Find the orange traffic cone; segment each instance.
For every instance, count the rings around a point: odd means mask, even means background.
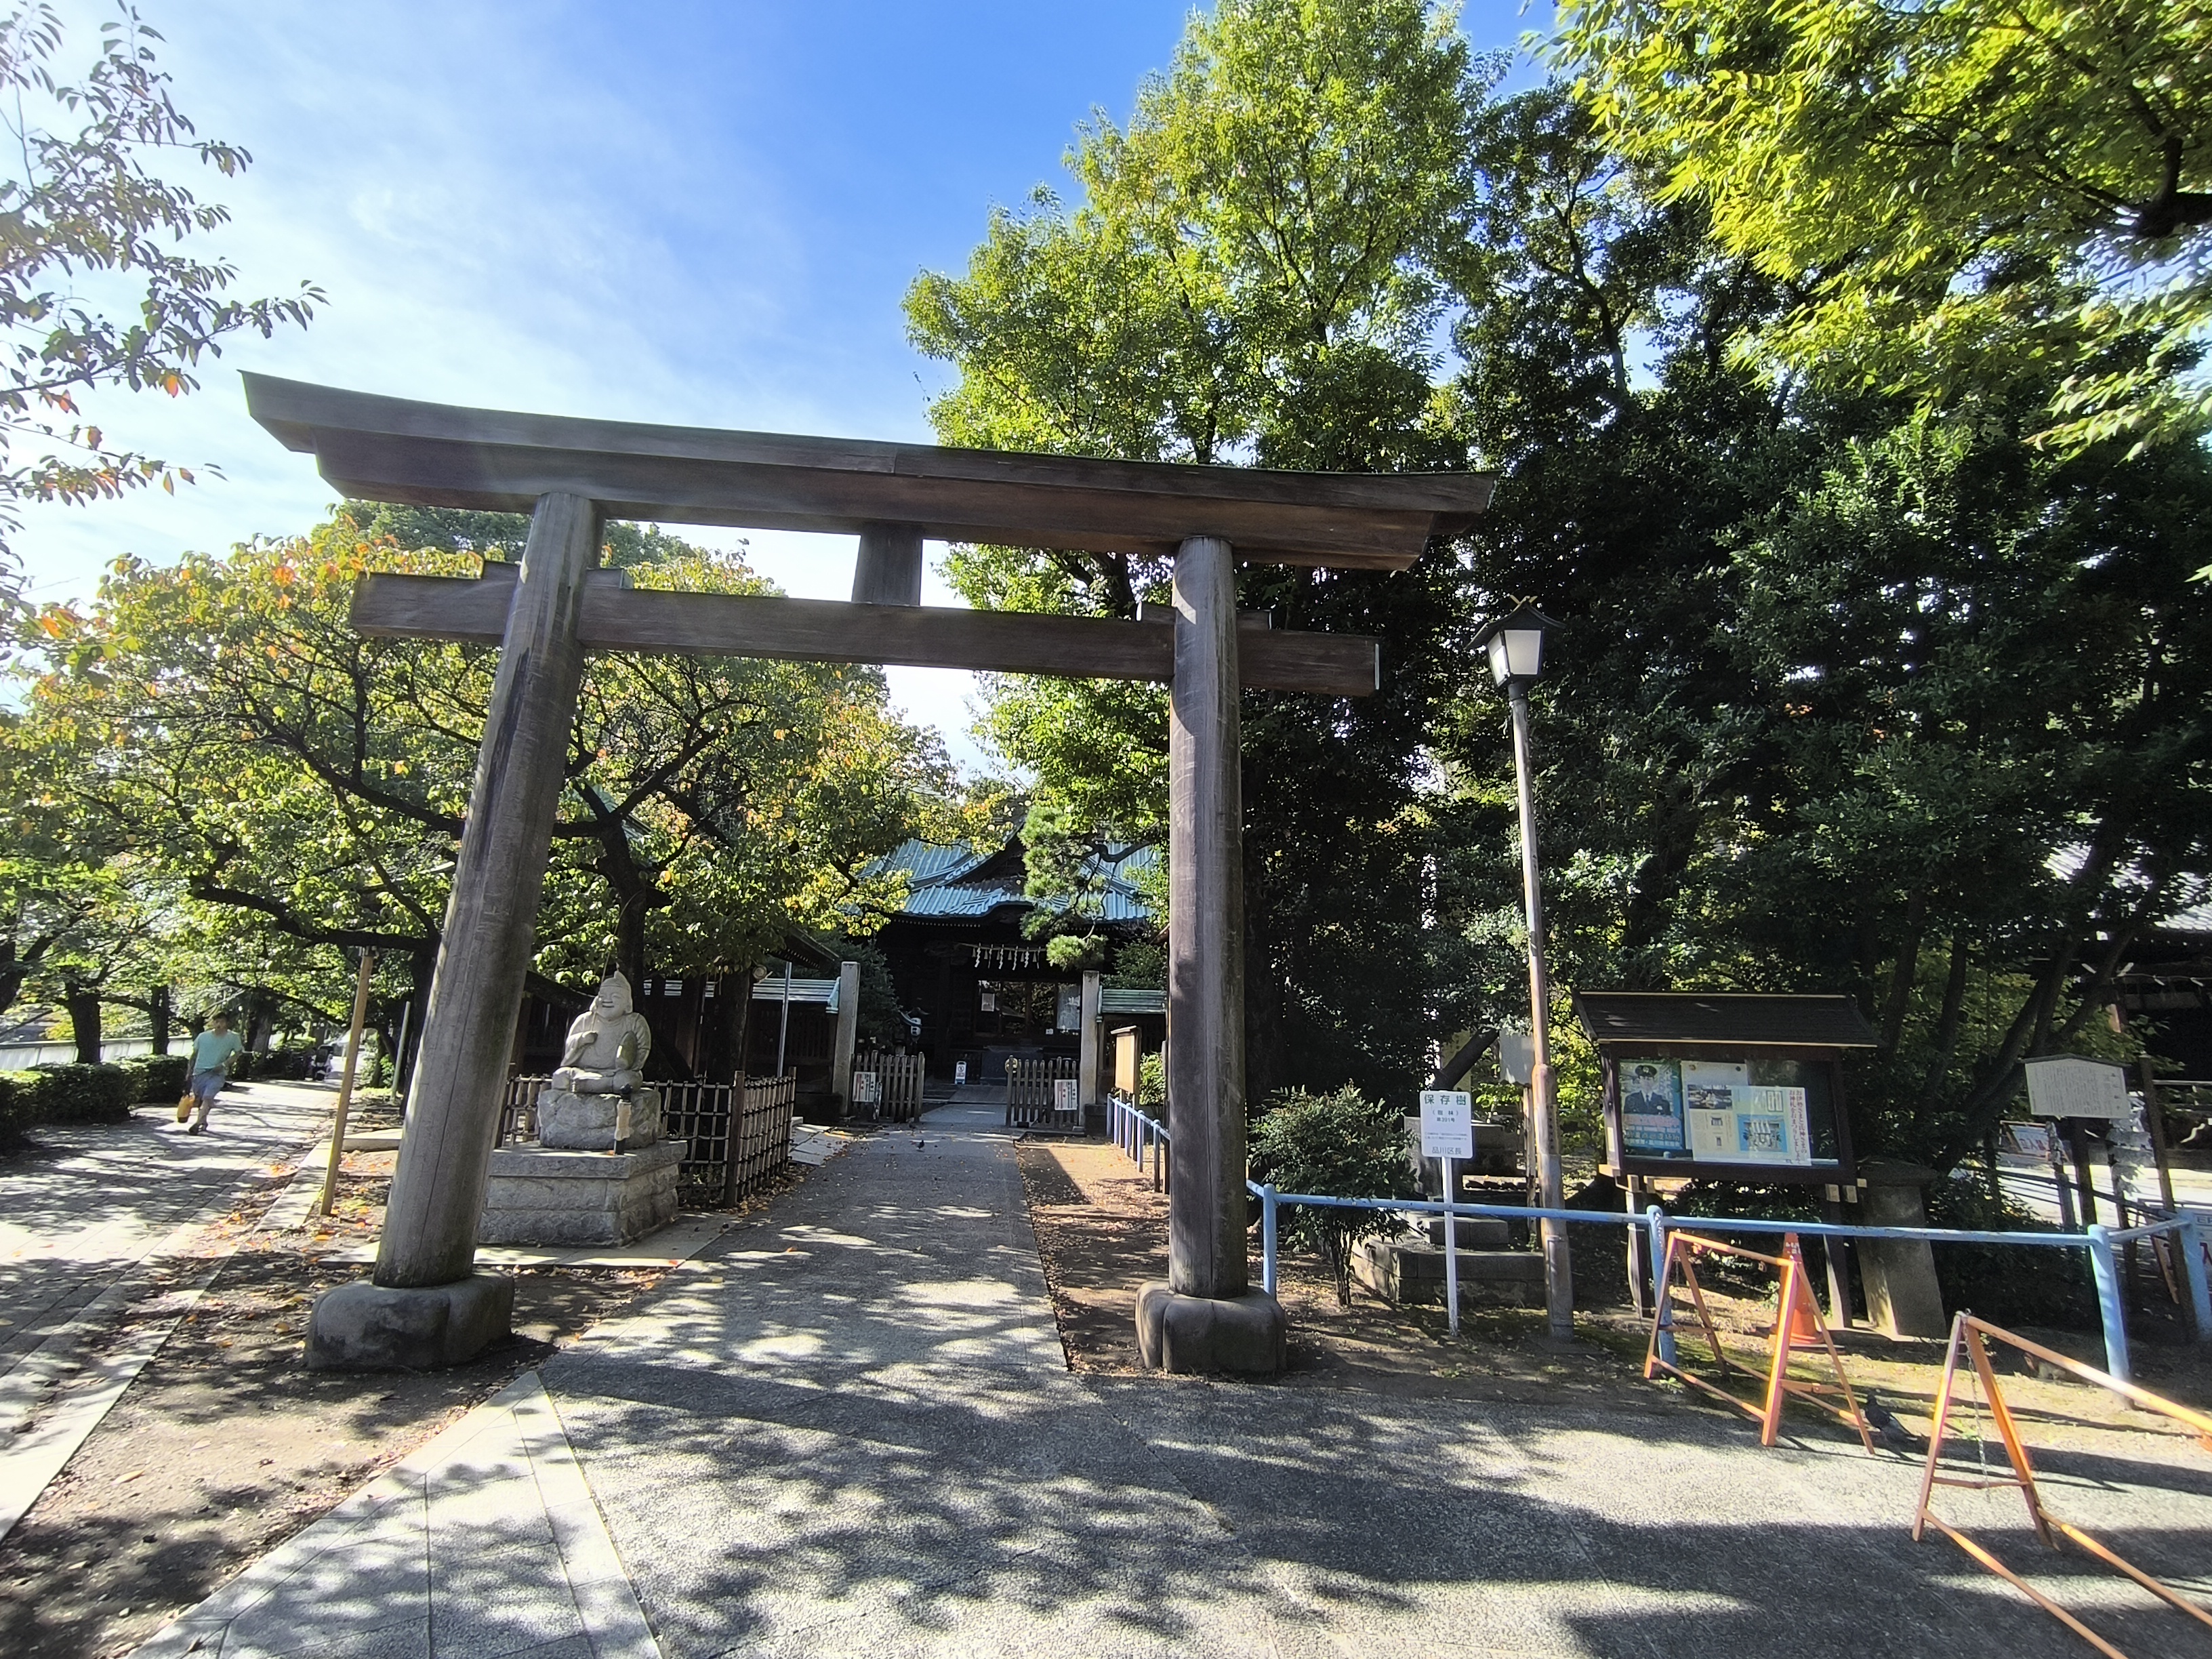
[[[1813,1298],[1798,1238],[1795,1234],[1784,1235],[1785,1255],[1796,1265],[1796,1302],[1789,1316],[1789,1342],[1791,1348],[1815,1348],[1824,1346],[1824,1328]]]

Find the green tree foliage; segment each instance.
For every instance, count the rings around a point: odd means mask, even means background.
[[[1583,73],[1611,146],[1661,175],[1666,197],[1705,207],[1722,246],[1797,290],[1803,301],[1753,341],[1791,364],[1941,402],[2030,362],[2050,368],[2048,436],[2074,448],[2123,433],[2145,440],[2201,429],[2212,404],[2205,383],[2176,376],[2196,362],[2212,306],[2212,15],[2199,0],[1935,0],[1911,5],[1881,0],[1565,0],[1560,55]]]
[[[1881,1032],[1883,1049],[1854,1091],[1862,1144],[1954,1163],[2008,1100],[2022,1054],[2100,1044],[2111,975],[2148,922],[2194,901],[2207,875],[2205,608],[2186,578],[2204,560],[2205,455],[2192,444],[2166,444],[2130,459],[2110,443],[2067,456],[2034,445],[2051,381],[2025,372],[1948,415],[1756,374],[1735,347],[1795,303],[1789,292],[1707,237],[1694,204],[1654,199],[1561,88],[1502,105],[1486,143],[1458,395],[1469,436],[1502,477],[1493,511],[1469,541],[1486,604],[1533,592],[1564,624],[1536,696],[1545,862],[1560,979],[1571,986],[1855,990]],[[1478,831],[1439,873],[1439,909],[1487,956],[1486,981],[1504,983],[1521,946],[1509,830],[1510,755],[1492,695],[1474,687],[1436,745]]]
[[[472,574],[477,557],[443,547],[404,550],[345,515],[304,538],[246,544],[224,558],[192,556],[172,569],[121,560],[88,611],[51,606],[38,616],[21,737],[43,747],[38,805],[107,857],[121,852],[160,871],[200,919],[207,957],[250,963],[301,1006],[329,1012],[350,996],[349,950],[377,949],[399,985],[423,989],[433,963],[496,658],[483,647],[360,637],[345,620],[353,582],[371,568]],[[609,653],[590,662],[539,915],[537,986],[549,994],[592,981],[610,966],[686,975],[750,963],[789,927],[837,925],[890,903],[867,866],[915,829],[923,799],[944,787],[939,749],[891,717],[879,674],[830,666]],[[660,539],[629,570],[637,584],[694,591],[763,592],[742,562]]]
[[[1480,100],[1501,65],[1474,60],[1449,21],[1413,0],[1240,0],[1194,17],[1170,71],[1146,83],[1126,130],[1099,116],[1081,131],[1068,164],[1084,194],[1073,210],[1042,192],[1024,213],[996,213],[964,274],[924,276],[908,296],[912,337],[960,374],[931,413],[946,442],[1142,459],[1355,471],[1462,467],[1466,449],[1431,421],[1434,334],[1451,295],[1440,270],[1456,245]],[[1391,683],[1381,696],[1355,701],[1246,694],[1245,753],[1248,1061],[1255,1097],[1299,1075],[1351,1075],[1379,1091],[1410,1087],[1431,1029],[1431,940],[1421,915],[1422,872],[1433,833],[1422,805],[1423,735],[1452,673],[1444,660],[1464,572],[1442,548],[1401,576],[1259,568],[1241,574],[1240,604],[1273,611],[1285,626],[1377,633],[1391,640]],[[1033,812],[1118,842],[1164,836],[1165,696],[1159,687],[1005,679],[993,686],[986,726],[1002,750],[1037,778]],[[976,605],[1118,616],[1165,596],[1170,574],[1162,560],[985,546],[955,550],[948,574]]]
[[[1257,1099],[1282,1082],[1349,1078],[1370,1097],[1404,1101],[1441,1032],[1527,1014],[1505,708],[1468,647],[1477,622],[1527,595],[1564,623],[1535,699],[1544,862],[1559,980],[1565,986],[1853,991],[1883,1044],[1851,1091],[1860,1146],[1954,1162],[2006,1102],[2023,1054],[2131,1042],[2102,1027],[2111,978],[2145,925],[2206,890],[2205,611],[2186,574],[2204,563],[2205,455],[2172,433],[2185,356],[2100,266],[2118,228],[2010,248],[2020,285],[1938,261],[1850,324],[1836,284],[1876,267],[1876,252],[1779,269],[1729,226],[1738,204],[1669,180],[1702,82],[1668,81],[1638,135],[1614,132],[1620,109],[1558,84],[1502,99],[1437,13],[1380,0],[1249,0],[1194,21],[1170,71],[1146,87],[1126,130],[1097,119],[1069,158],[1082,198],[996,216],[963,274],[923,278],[908,301],[915,340],[959,372],[933,412],[947,441],[1143,458],[1381,471],[1480,465],[1500,475],[1494,507],[1474,533],[1394,577],[1248,570],[1239,596],[1291,625],[1376,633],[1388,641],[1384,694],[1357,702],[1246,696],[1248,1066]],[[1033,777],[1039,883],[1064,890],[1069,855],[1095,837],[1160,835],[1164,700],[1156,689],[1007,681],[994,690],[988,730]],[[977,605],[1121,615],[1166,587],[1158,562],[983,547],[957,550],[951,574]],[[1971,394],[1941,398],[1879,366],[1900,338],[1973,354]],[[1869,161],[1831,220],[1860,238],[1884,215],[1937,209]],[[2048,442],[2054,410],[2094,392],[2133,434]],[[1744,121],[1779,121],[1825,94],[1818,71]],[[1595,1077],[1582,1066],[1566,1116],[1589,1124]],[[1776,38],[1850,9],[1818,4],[1787,14]],[[1901,29],[1967,9],[1936,5],[1882,14]],[[2089,378],[2130,364],[2149,378],[2096,392]],[[1656,6],[1605,11],[1614,21],[1689,16]]]
[[[283,324],[305,325],[323,294],[306,284],[293,296],[246,300],[228,297],[235,268],[178,251],[181,240],[223,226],[228,212],[149,170],[167,151],[189,155],[227,179],[242,172],[252,158],[243,148],[199,137],[172,101],[169,76],[155,64],[158,34],[126,5],[101,29],[96,57],[81,79],[63,80],[53,67],[65,41],[53,9],[38,3],[0,15],[0,76],[10,139],[0,167],[0,597],[13,592],[15,565],[6,542],[24,500],[88,502],[155,483],[169,490],[191,471],[111,443],[81,404],[86,395],[105,388],[157,389],[175,397],[196,388],[195,367],[227,336],[250,329],[267,337]],[[137,290],[128,304],[105,307],[88,294],[117,293],[116,281]],[[41,452],[26,460],[16,453],[27,442]]]
[[[1295,1089],[1278,1095],[1254,1122],[1249,1139],[1253,1179],[1283,1191],[1351,1198],[1395,1198],[1417,1196],[1401,1110],[1370,1100],[1348,1085],[1322,1095]],[[1362,1240],[1396,1231],[1398,1223],[1391,1212],[1294,1206],[1279,1212],[1282,1240],[1316,1250],[1328,1261],[1340,1306],[1350,1306],[1353,1254]]]
[[[853,961],[860,966],[860,990],[856,1024],[856,1043],[860,1048],[897,1049],[908,1047],[914,1036],[898,1001],[888,957],[873,939],[843,933],[827,937],[822,943],[842,961]]]

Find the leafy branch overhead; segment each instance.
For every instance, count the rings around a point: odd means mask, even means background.
[[[1801,292],[1804,303],[1760,335],[1756,348],[1790,365],[1946,404],[2028,363],[2052,370],[2045,438],[2070,450],[2118,435],[2145,442],[2202,430],[2212,414],[2212,386],[2177,374],[2197,362],[2212,312],[2212,12],[2199,0],[1933,0],[1917,5],[1877,0],[1566,0],[1558,54],[1586,90],[1609,145],[1656,176],[1662,197],[1703,207],[1722,246]]]
[[[128,6],[101,28],[98,54],[82,77],[68,80],[54,68],[65,38],[53,8],[38,3],[0,17],[0,81],[9,138],[0,173],[0,580],[15,564],[6,544],[26,501],[86,503],[149,485],[192,482],[192,470],[112,442],[87,411],[87,395],[112,387],[181,396],[197,388],[196,368],[223,337],[248,329],[266,337],[283,325],[306,325],[325,295],[308,283],[288,297],[232,298],[235,266],[179,251],[186,239],[221,228],[229,212],[152,170],[167,155],[191,158],[229,179],[251,163],[245,149],[200,136],[172,100],[169,76],[155,65],[156,33]]]

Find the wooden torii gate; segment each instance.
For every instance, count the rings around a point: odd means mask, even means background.
[[[520,568],[493,564],[477,580],[373,574],[359,585],[351,614],[363,634],[498,643],[501,649],[421,1041],[406,1127],[372,1281],[326,1292],[311,1320],[310,1364],[421,1367],[463,1362],[507,1329],[511,1281],[473,1270],[489,1154],[586,652],[623,650],[934,666],[1170,682],[1170,1088],[1174,1103],[1170,1279],[1139,1297],[1139,1340],[1148,1363],[1178,1370],[1274,1370],[1282,1363],[1285,1323],[1274,1299],[1249,1288],[1246,1261],[1239,686],[1360,696],[1380,683],[1376,641],[1242,625],[1235,609],[1235,561],[1402,570],[1437,536],[1463,531],[1488,504],[1492,480],[1480,474],[1346,476],[1131,462],[547,417],[388,398],[250,374],[244,377],[252,416],[351,498],[531,514]],[[597,565],[607,518],[852,533],[860,536],[853,603],[642,591]],[[921,607],[924,538],[1172,556],[1172,617],[1129,621]]]

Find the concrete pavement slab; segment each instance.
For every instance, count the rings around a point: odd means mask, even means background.
[[[254,1569],[224,1596],[276,1573],[270,1595],[349,1611],[345,1641],[422,1641],[392,1651],[576,1654],[594,1586],[675,1656],[1278,1655],[1299,1659],[1398,1654],[1706,1659],[1716,1653],[1826,1659],[1889,1653],[2044,1659],[2076,1652],[2076,1639],[1940,1540],[1917,1546],[1906,1535],[1919,1468],[1795,1419],[1783,1445],[1764,1451],[1743,1422],[1650,1389],[1610,1405],[1421,1398],[1322,1386],[1072,1375],[1065,1367],[1010,1146],[988,1095],[867,1139],[544,1369],[544,1410],[417,1455],[424,1508],[410,1557],[384,1511],[355,1513],[342,1543]],[[2051,1498],[2159,1571],[2202,1575],[2212,1559],[2212,1464],[2175,1442],[2165,1460],[2053,1455]],[[2179,1618],[2129,1584],[2028,1543],[2015,1496],[1961,1494],[1958,1514],[2017,1565],[2035,1570],[2130,1651],[2171,1651]],[[544,1495],[538,1510],[509,1503],[526,1462]]]
[[[547,1651],[579,1641],[595,1659],[661,1659],[569,1448],[556,1413],[534,1375],[527,1375],[138,1649],[144,1659],[212,1653],[222,1659],[319,1659],[319,1656],[499,1656]]]

